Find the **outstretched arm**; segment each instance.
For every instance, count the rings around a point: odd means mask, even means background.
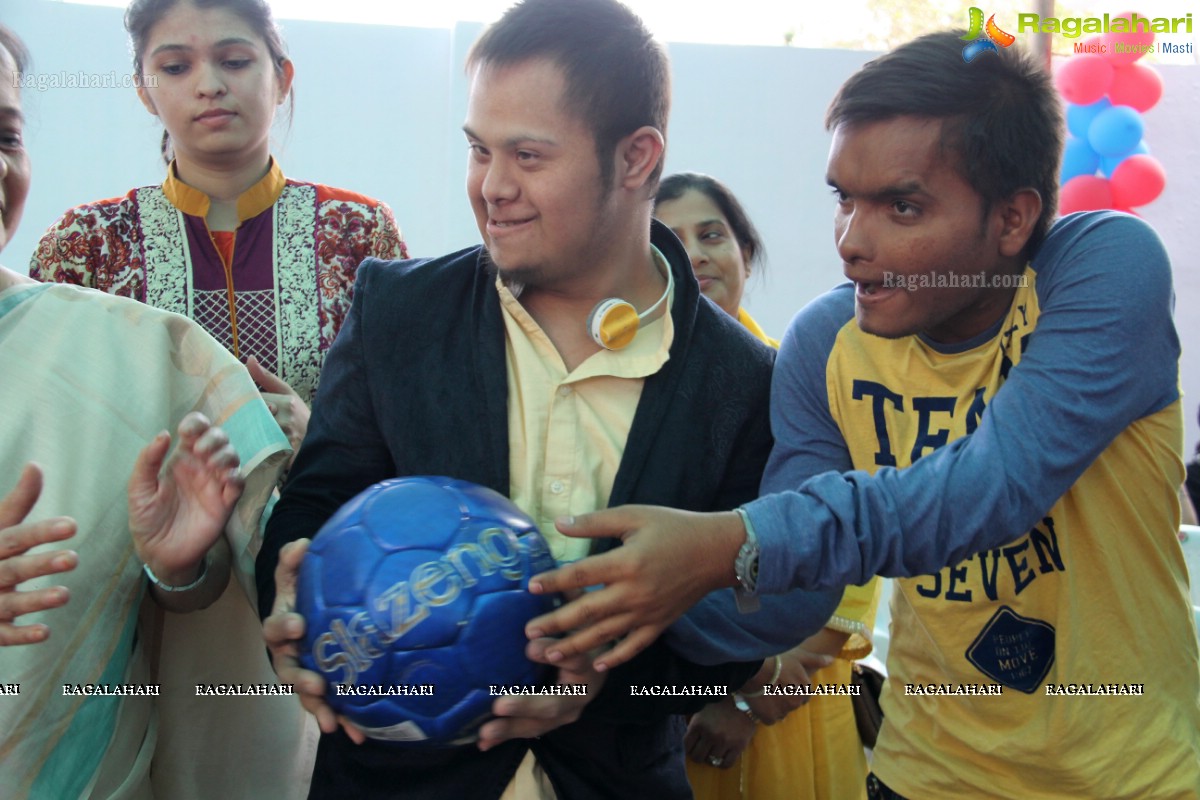
[[[567,536],[621,538],[622,546],[534,577],[529,590],[536,593],[580,590],[603,584],[604,588],[589,593],[551,613],[532,620],[526,627],[527,636],[534,638],[576,631],[547,652],[551,660],[592,649],[624,636],[623,640],[595,662],[600,671],[625,663],[655,640],[671,624],[708,592],[737,584],[732,566],[746,534],[737,512],[699,513],[649,506],[624,506],[557,521],[556,527]]]
[[[240,460],[224,432],[199,413],[192,412],[178,425],[178,446],[163,467],[172,440],[165,431],[157,435],[138,455],[128,485],[130,527],[137,555],[152,575],[152,594],[162,607],[175,611],[190,611],[205,607],[218,598],[229,578],[228,547],[215,547],[244,487],[237,469]]]
[[[0,646],[32,644],[44,641],[50,636],[50,629],[44,624],[17,625],[15,620],[23,615],[59,607],[69,600],[69,591],[61,585],[29,591],[16,589],[19,584],[34,578],[73,570],[78,562],[77,554],[69,550],[56,550],[30,555],[26,552],[38,545],[70,538],[75,532],[75,521],[65,517],[53,518],[33,523],[23,522],[40,496],[43,484],[41,469],[33,463],[26,465],[15,488],[0,501]]]
[[[822,589],[864,582],[876,574],[896,576],[928,574],[975,553],[1007,542],[1033,525],[1128,425],[1177,402],[1178,341],[1171,320],[1171,276],[1166,254],[1151,228],[1125,215],[1078,215],[1058,225],[1037,256],[1041,315],[1026,351],[988,404],[975,431],[925,456],[903,470],[885,466],[872,476],[864,472],[825,472],[795,487],[784,487],[744,506],[762,548],[757,586],[762,594],[781,593],[791,588]],[[546,636],[588,626],[563,642],[564,655],[630,633],[606,658],[607,666],[632,655],[707,590],[734,585],[732,562],[746,534],[737,517],[684,515],[667,509],[621,508],[580,517],[563,533],[621,537],[626,546],[535,578],[530,587],[551,592],[604,583],[606,587],[529,624],[527,633]],[[1128,252],[1140,253],[1138,275],[1128,274]],[[680,534],[691,527],[687,543]]]

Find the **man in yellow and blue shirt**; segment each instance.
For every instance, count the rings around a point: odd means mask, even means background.
[[[875,574],[897,576],[884,721],[867,786],[870,797],[1075,798],[1195,797],[1200,794],[1200,661],[1187,595],[1187,573],[1178,540],[1182,426],[1170,264],[1158,236],[1136,217],[1109,212],[1075,214],[1053,223],[1063,120],[1047,75],[1010,48],[963,64],[958,31],[920,38],[867,65],[843,86],[828,112],[832,141],[827,178],[836,195],[835,238],[848,283],[815,300],[796,317],[782,341],[772,385],[772,430],[777,440],[763,480],[764,496],[733,513],[686,517],[662,510],[615,509],[559,526],[576,535],[623,535],[622,550],[535,580],[545,591],[569,586],[581,574],[610,585],[529,626],[550,634],[577,624],[585,610],[611,636],[608,614],[625,613],[629,628],[660,626],[709,589],[728,585],[762,595],[862,583]],[[677,623],[669,636],[678,648],[703,646],[708,657],[762,652],[710,594]],[[762,637],[776,623],[784,644],[787,596],[744,618]],[[683,545],[686,528],[693,569],[684,588],[656,563]],[[622,572],[653,591],[632,598]],[[559,645],[565,655],[587,640],[578,633]]]

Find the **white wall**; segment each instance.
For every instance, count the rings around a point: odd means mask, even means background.
[[[1161,235],[1172,260],[1176,295],[1175,318],[1182,344],[1181,378],[1184,394],[1187,454],[1193,453],[1200,438],[1200,426],[1197,422],[1197,407],[1200,402],[1200,148],[1196,145],[1200,134],[1200,65],[1158,67],[1164,79],[1165,91],[1160,103],[1144,115],[1146,125],[1145,138],[1151,151],[1165,167],[1168,185],[1159,199],[1145,208],[1143,216]]]
[[[283,20],[282,26],[297,67],[295,119],[289,130],[281,127],[276,150],[287,174],[351,189],[386,200],[394,209],[414,255],[436,255],[479,241],[464,194],[466,149],[460,127],[465,114],[466,86],[461,67],[466,50],[482,27],[466,23],[451,31]],[[729,184],[746,204],[766,242],[769,260],[764,276],[751,282],[747,305],[767,330],[780,335],[796,309],[841,279],[840,263],[832,247],[832,203],[823,179],[828,139],[820,120],[837,86],[872,55],[866,52],[677,44],[670,46],[674,76],[674,105],[669,134],[667,169],[711,172]],[[24,92],[35,178],[23,225],[2,257],[10,267],[23,268],[40,233],[68,207],[161,180],[158,122],[143,110],[132,89],[55,89]],[[1195,417],[1200,390],[1200,202],[1195,140],[1200,130],[1200,67],[1162,66],[1166,91],[1160,105],[1146,114],[1146,141],[1168,171],[1168,190],[1144,212],[1165,241],[1176,268],[1177,322],[1185,348],[1182,369],[1187,408],[1189,452],[1200,436]],[[0,0],[3,19],[31,46],[35,72],[124,73],[131,69],[120,10],[33,0]]]

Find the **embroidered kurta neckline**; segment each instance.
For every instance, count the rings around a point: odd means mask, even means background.
[[[268,171],[260,180],[240,194],[237,203],[237,211],[239,224],[262,213],[275,204],[282,192],[286,183],[286,179],[276,161],[272,156]],[[162,187],[167,199],[179,210],[186,214],[206,219],[210,206],[210,200],[207,194],[185,183],[177,176],[175,162],[172,161]]]

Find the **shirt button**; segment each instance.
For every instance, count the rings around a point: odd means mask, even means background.
[[[558,390],[558,395],[564,398],[569,396],[572,392],[572,388],[569,386],[561,386]]]
[[[553,494],[560,494],[564,491],[565,487],[564,483],[558,480],[554,480],[550,485],[550,489]]]

